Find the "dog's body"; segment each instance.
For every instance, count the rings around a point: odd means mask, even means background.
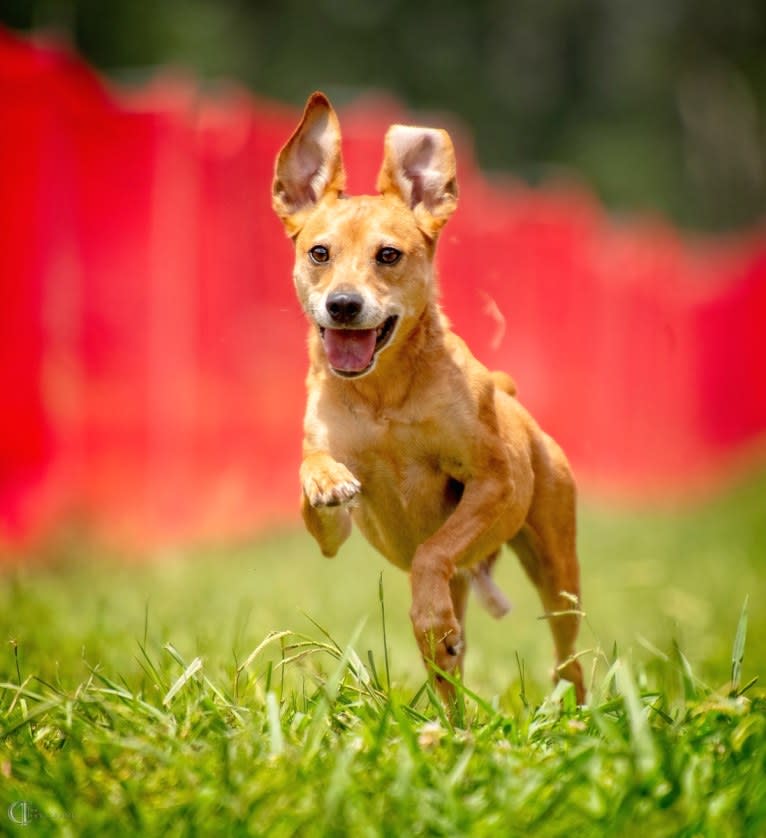
[[[432,129],[393,125],[386,137],[384,163],[378,180],[379,196],[345,197],[338,119],[322,93],[311,96],[301,123],[278,157],[272,202],[297,247],[294,280],[301,303],[310,320],[308,394],[301,475],[304,521],[325,555],[333,556],[350,532],[352,519],[375,549],[411,575],[413,628],[424,659],[446,672],[463,666],[465,610],[471,579],[483,603],[498,617],[508,606],[488,574],[502,544],[510,542],[539,592],[553,633],[557,662],[556,676],[573,681],[579,702],[585,700],[582,673],[573,649],[578,628],[579,572],[575,543],[575,487],[564,455],[515,398],[515,385],[505,373],[490,373],[451,330],[438,305],[432,260],[439,231],[456,207],[455,159],[448,134]],[[436,677],[444,697],[450,697],[451,685]]]

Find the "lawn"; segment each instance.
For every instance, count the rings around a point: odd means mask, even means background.
[[[515,607],[499,624],[474,607],[468,623],[469,653],[465,687],[451,716],[447,716],[425,683],[408,624],[408,581],[355,537],[333,561],[324,560],[302,531],[278,532],[256,542],[161,555],[153,562],[119,559],[77,538],[64,538],[0,577],[0,834],[280,835],[766,835],[766,694],[757,678],[766,672],[766,615],[762,569],[766,552],[766,476],[683,512],[619,511],[584,504],[580,530],[585,618],[581,646],[591,691],[588,707],[576,709],[566,685],[552,692],[550,639],[535,596],[510,553],[498,568],[498,580]]]

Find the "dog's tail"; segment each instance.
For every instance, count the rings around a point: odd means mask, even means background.
[[[509,601],[496,585],[491,576],[491,570],[497,558],[497,553],[471,568],[472,586],[482,606],[496,619],[500,619],[512,608]]]

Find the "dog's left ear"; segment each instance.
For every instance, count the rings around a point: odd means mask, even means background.
[[[378,177],[377,188],[383,194],[395,194],[414,212],[418,226],[429,238],[434,239],[457,206],[456,160],[453,145],[448,133],[444,130],[412,126],[394,125],[389,128],[385,138],[383,165]]]
[[[345,186],[345,175],[341,154],[341,134],[337,116],[326,96],[318,91],[309,97],[300,123],[277,157],[272,188],[272,207],[282,221],[289,235],[294,236],[299,232],[309,211],[326,195],[339,195]]]

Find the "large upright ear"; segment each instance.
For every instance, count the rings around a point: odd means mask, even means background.
[[[320,92],[315,92],[308,98],[300,124],[277,156],[272,187],[272,206],[284,224],[289,235],[295,236],[304,224],[307,213],[328,193],[340,194],[345,185],[345,175],[341,155],[341,137],[339,123],[335,112],[326,96]]]
[[[445,130],[411,126],[394,125],[389,128],[385,138],[383,165],[378,177],[377,188],[383,194],[395,194],[412,209],[419,227],[429,238],[434,238],[456,208],[457,200],[456,162],[453,143]]]

